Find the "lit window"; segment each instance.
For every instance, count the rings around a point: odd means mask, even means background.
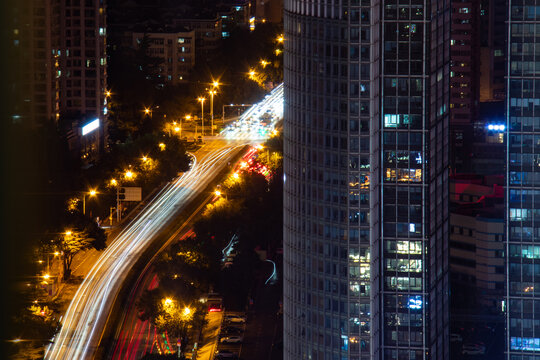
[[[178,38],[178,43],[184,43],[185,41],[185,39],[183,38]]]

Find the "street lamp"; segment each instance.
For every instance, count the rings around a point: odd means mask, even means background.
[[[85,215],[85,201],[86,195],[89,195],[91,197],[96,196],[97,192],[95,189],[92,189],[87,192],[84,192],[83,195],[83,215]]]
[[[210,90],[209,93],[211,97],[211,134],[213,137],[213,101],[214,95],[218,92],[215,90]]]
[[[152,117],[152,112],[151,108],[149,108],[145,107],[143,111],[146,116],[148,116]]]
[[[200,103],[201,101],[201,110],[202,128],[202,132],[201,130],[203,137],[204,135],[204,101],[207,99],[203,97],[200,97],[197,99]]]

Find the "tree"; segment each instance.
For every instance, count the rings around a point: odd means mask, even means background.
[[[63,263],[63,279],[66,280],[70,278],[71,274],[71,266],[74,256],[81,251],[90,249],[103,250],[106,246],[106,235],[104,230],[98,226],[98,224],[91,219],[75,211],[67,213],[65,223],[68,229],[62,233],[56,232],[57,236],[53,239],[53,243],[60,253]]]

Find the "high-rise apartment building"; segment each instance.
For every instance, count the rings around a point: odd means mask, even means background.
[[[106,82],[106,29],[104,0],[40,0],[21,2],[11,10],[14,14],[12,22],[14,56],[20,66],[13,70],[19,73],[14,76],[14,83],[10,90],[14,92],[14,102],[12,120],[34,126],[41,126],[48,123],[63,124],[63,131],[67,133],[69,143],[74,155],[90,161],[104,149],[107,135]]]
[[[58,75],[60,79],[60,116],[71,123],[71,130],[68,135],[69,144],[73,151],[79,153],[89,163],[102,152],[106,146],[107,130],[107,118],[106,95],[107,90],[106,73],[106,27],[105,0],[61,0],[60,13],[60,47],[56,49],[58,56]]]
[[[506,314],[507,320],[507,360],[527,360],[540,358],[540,301],[540,245],[537,241],[540,237],[540,150],[540,14],[540,0],[508,0],[508,37],[507,100],[507,167],[506,192],[507,208],[506,216],[507,252]]]
[[[341,3],[317,1],[286,0],[284,16],[285,39],[284,218],[284,359],[447,359],[449,354],[448,263],[448,175],[450,60],[450,1],[426,1],[366,0]]]

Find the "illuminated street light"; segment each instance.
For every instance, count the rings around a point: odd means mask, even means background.
[[[170,298],[166,298],[165,300],[164,298],[164,304],[168,306],[172,304],[173,302],[174,301]]]
[[[128,180],[130,180],[134,178],[135,177],[135,173],[130,170],[128,170],[124,173],[124,177]]]
[[[217,190],[215,190],[214,194],[219,197],[220,195],[221,197],[221,191]]]
[[[92,189],[87,192],[84,192],[83,195],[83,215],[85,215],[85,203],[86,195],[89,195],[91,197],[96,196],[97,192],[95,189]]]
[[[108,89],[105,93],[106,97],[110,97],[111,95],[111,91],[109,90]]]
[[[151,113],[151,109],[149,108],[144,108],[144,111],[145,115],[149,115]]]
[[[260,61],[260,63],[262,66],[264,68],[271,63],[267,61],[263,59],[263,60]]]
[[[275,54],[278,55],[283,51],[279,49],[275,49]]]
[[[113,179],[110,180],[110,185],[113,186],[113,187],[118,185],[118,184],[117,180],[113,178]]]
[[[164,151],[166,147],[167,146],[163,143],[159,143],[158,146],[162,152],[163,151]]]
[[[143,156],[142,159],[143,163],[144,162],[148,161],[148,157],[147,156]]]
[[[217,94],[217,91],[213,90],[210,90],[209,93],[211,97],[211,130],[211,134],[213,137],[213,99],[215,94]]]
[[[219,87],[220,83],[218,81],[214,80],[212,83],[213,87],[215,88]]]
[[[204,137],[204,101],[207,99],[203,97],[200,97],[197,99],[200,103],[201,101],[201,108],[202,130],[202,134]]]
[[[278,36],[276,40],[277,40],[278,43],[283,43],[284,41],[284,37],[282,34]]]

